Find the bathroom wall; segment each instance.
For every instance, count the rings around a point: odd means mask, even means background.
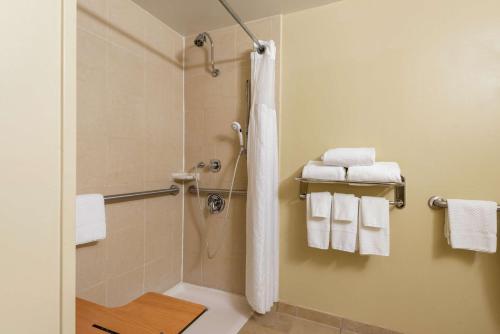
[[[412,1],[390,0],[349,0],[314,9],[286,15],[283,22],[283,86],[281,124],[281,280],[280,299],[288,303],[324,311],[410,334],[500,333],[500,256],[449,249],[443,236],[444,211],[428,209],[427,200],[432,194],[450,198],[488,199],[500,201],[500,157],[498,153],[500,140],[500,5],[499,1],[432,0]],[[328,147],[375,146],[380,161],[398,161],[407,179],[407,208],[391,211],[391,257],[365,257],[332,251],[320,251],[306,247],[305,202],[298,200],[299,185],[293,180],[307,160],[319,157]]]
[[[246,82],[250,77],[250,53],[253,49],[252,42],[239,26],[233,26],[209,32],[214,40],[216,66],[221,72],[217,78],[213,78],[208,70],[210,45],[200,48],[193,45],[194,36],[186,36],[185,64],[186,171],[201,161],[208,163],[210,159],[221,159],[223,167],[219,173],[211,173],[205,168],[202,172],[200,183],[202,187],[229,188],[239,147],[237,136],[230,128],[231,122],[238,121],[245,130],[248,114],[246,94]],[[196,195],[187,193],[185,206],[184,249],[184,281],[191,283],[220,289],[244,295],[245,280],[245,197],[233,196],[229,217],[225,223],[226,210],[221,214],[209,215],[205,209],[206,228],[201,215]],[[260,39],[274,39],[280,55],[281,37],[281,16],[276,16],[249,23],[249,27]],[[234,189],[246,189],[247,180],[246,169],[246,155],[240,161]],[[220,249],[215,259],[209,259],[206,252],[204,237],[206,229],[212,253],[220,244]],[[279,97],[279,70],[280,66],[278,57],[277,64],[277,97]],[[202,206],[206,206],[206,196],[202,196]]]
[[[172,184],[170,173],[183,170],[183,38],[129,0],[80,0],[78,11],[78,71],[77,192],[111,194],[165,188]],[[77,296],[108,306],[122,305],[146,291],[162,292],[181,280],[182,254],[182,196],[167,196],[150,199],[132,201],[106,205],[107,225],[107,239],[77,248]]]
[[[29,1],[0,1],[0,36],[3,51],[0,56],[0,146],[2,166],[0,200],[0,243],[2,248],[0,262],[3,266],[0,290],[0,333],[37,333],[41,334],[74,333],[74,205],[75,177],[74,173],[76,124],[75,77],[76,68],[75,45],[76,3],[72,0],[62,0],[46,2],[33,0]]]

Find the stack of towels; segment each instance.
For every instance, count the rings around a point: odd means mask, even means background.
[[[332,196],[329,191],[307,194],[307,225],[308,245],[313,248],[326,249],[330,248],[330,239],[332,249],[355,253],[359,248],[359,253],[363,255],[372,255],[389,256],[389,203],[385,198],[364,196],[360,198],[353,195],[336,193]]]
[[[374,148],[338,148],[329,150],[323,154],[320,161],[310,161],[303,169],[301,177],[320,180],[333,181],[368,182],[401,182],[401,173],[399,165],[395,162],[375,162],[376,152]]]
[[[311,248],[328,249],[330,245],[334,249],[353,253],[359,250],[359,254],[389,256],[389,202],[384,198],[364,196],[360,198],[350,194],[343,194],[337,193],[332,196],[329,192],[307,194],[307,221],[308,243]],[[371,182],[401,182],[401,173],[399,165],[394,162],[375,162],[376,152],[374,148],[335,148],[327,151],[323,154],[320,161],[311,161],[303,168],[302,177],[312,179],[328,181]]]

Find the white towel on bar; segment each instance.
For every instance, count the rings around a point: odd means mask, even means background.
[[[321,158],[325,165],[329,165],[345,167],[358,166],[369,166],[374,164],[375,160],[376,152],[374,148],[335,148],[327,151],[323,154]]]
[[[78,245],[104,239],[106,238],[106,229],[105,212],[104,199],[103,195],[97,194],[90,194],[86,195],[78,195],[76,199],[76,244]]]
[[[328,166],[324,165],[321,161],[309,161],[304,167],[302,173],[302,178],[308,178],[321,180],[334,181],[345,181],[346,177],[346,171],[344,167]]]
[[[360,182],[401,182],[401,171],[399,165],[395,162],[377,162],[372,166],[358,166],[350,167],[347,172],[347,181]]]
[[[389,225],[389,202],[386,198],[382,197],[378,197],[362,196],[360,200],[360,213],[364,226],[370,227],[385,228]]]
[[[349,194],[345,194],[335,193],[332,200],[333,210],[331,226],[332,249],[334,249],[354,253],[357,249],[358,214],[358,207],[359,199],[353,195]]]
[[[360,202],[359,231],[359,246],[360,254],[365,255],[370,255],[389,256],[390,250],[390,239],[389,208],[388,203],[383,204],[381,200],[378,204],[372,199],[363,196]],[[381,227],[374,227],[368,225],[381,225]],[[370,218],[366,221],[365,223],[365,218]]]
[[[495,253],[497,246],[497,203],[489,201],[447,199],[448,206],[445,221],[445,235],[451,248],[469,250],[490,253]]]
[[[306,199],[306,207],[307,205],[306,214],[307,232],[308,246],[313,248],[324,249],[328,249],[329,245],[330,233],[330,214],[326,217],[313,217],[311,211],[311,194],[307,194]]]
[[[331,214],[332,197],[330,192],[313,192],[309,195],[311,195],[311,216],[318,218],[329,218]]]

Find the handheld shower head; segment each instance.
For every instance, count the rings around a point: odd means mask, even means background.
[[[240,123],[235,121],[231,123],[231,127],[238,135],[240,145],[243,149],[244,145],[242,129]]]

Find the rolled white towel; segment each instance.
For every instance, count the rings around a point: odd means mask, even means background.
[[[399,165],[395,162],[377,162],[372,166],[354,166],[349,168],[347,172],[347,181],[358,182],[368,182],[372,181],[377,182],[401,182],[401,171]]]
[[[328,166],[324,165],[321,161],[309,161],[304,167],[302,173],[302,177],[305,178],[332,181],[345,181],[346,175],[345,168],[341,167],[332,166]]]
[[[376,152],[374,148],[335,148],[327,151],[323,154],[321,158],[325,165],[339,166],[343,167],[360,166],[370,166],[374,164],[375,160]]]

